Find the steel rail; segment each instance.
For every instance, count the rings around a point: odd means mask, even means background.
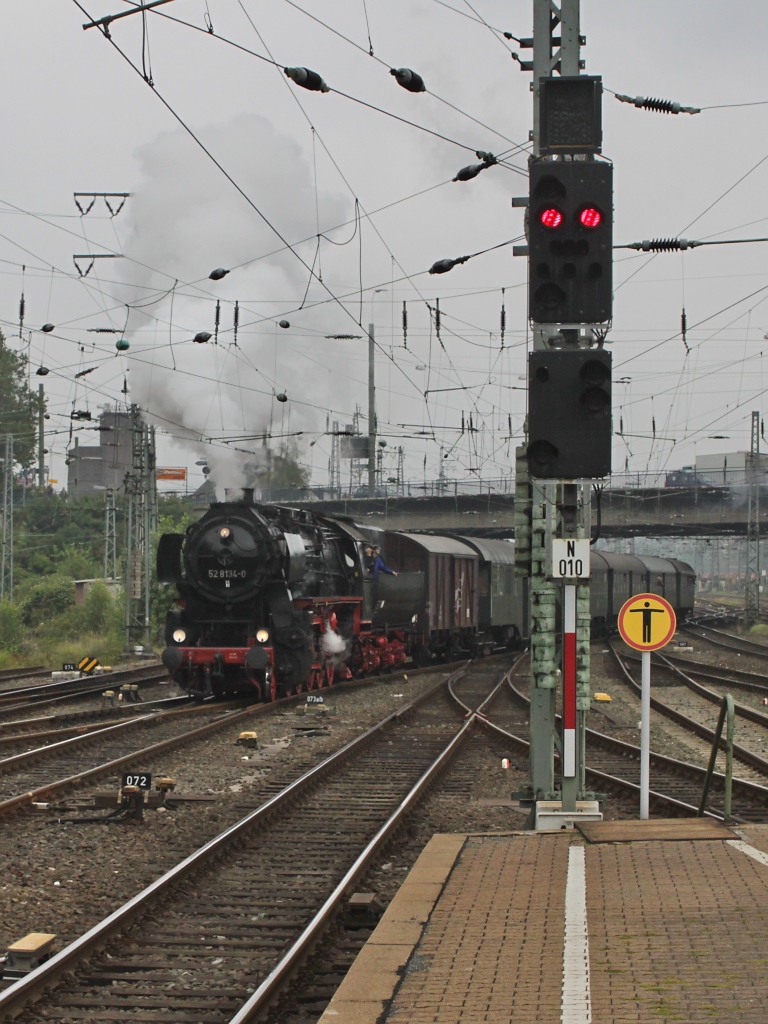
[[[759,643],[709,626],[686,626],[685,631],[718,647],[736,651],[738,643],[744,645],[739,653],[752,655],[756,657],[768,658],[768,645]],[[730,643],[693,630],[702,630],[707,634],[715,633],[719,637],[724,637],[736,643]]]
[[[192,715],[200,709],[190,706],[191,698],[180,696],[144,703],[128,703],[105,709],[105,712],[111,712],[113,716],[123,710],[127,713],[119,718],[109,718],[107,714],[97,714],[92,719],[82,722],[34,732],[24,732],[4,734],[4,730],[19,724],[15,722],[0,724],[0,747],[16,745],[34,740],[38,741],[56,738],[62,738],[67,735],[84,738],[90,733],[101,728],[125,723],[129,720],[135,723],[142,720],[152,718],[159,712],[170,713],[183,709]],[[204,710],[211,711],[210,705]],[[42,749],[52,749],[50,745]]]
[[[651,695],[651,707],[664,716],[711,743],[714,739],[715,731],[678,711]],[[738,744],[734,744],[734,753],[740,761],[757,769],[768,777],[768,760],[748,749]],[[641,687],[632,677],[623,661],[621,656],[609,641],[609,645],[618,664],[631,688],[639,695],[641,691]]]
[[[0,681],[5,681],[11,679],[31,678],[39,675],[50,674],[50,670],[43,666],[29,666],[31,667],[11,668],[0,670]]]
[[[673,663],[663,654],[657,652],[658,657],[663,665],[671,672],[678,677],[695,693],[710,702],[721,706],[723,696],[707,688],[689,676],[678,666]],[[737,715],[755,724],[768,728],[768,716],[748,706],[739,704],[734,702],[734,710]]]
[[[107,688],[118,683],[151,681],[156,678],[165,679],[168,674],[166,669],[157,663],[128,669],[75,679],[57,680],[53,682],[4,690],[0,690],[0,707],[4,707],[9,701],[38,696],[42,698],[50,693],[58,695],[69,687],[73,693],[79,693],[87,687],[74,684],[90,684],[94,689]]]
[[[307,927],[234,1016],[228,1024],[250,1024],[260,1018],[311,952],[336,914],[348,889],[358,880],[378,851],[453,758],[464,743],[470,731],[481,718],[479,711],[471,711],[460,729],[354,861]],[[485,704],[496,696],[504,682],[505,675],[482,703]],[[454,700],[463,707],[468,707],[456,697],[450,681],[447,688]]]
[[[264,823],[274,814],[357,751],[363,749],[388,725],[399,720],[426,701],[445,684],[445,680],[439,680],[408,704],[391,713],[295,780],[246,816],[184,859],[92,928],[76,939],[57,954],[0,994],[0,1018],[14,1017],[43,994],[63,974],[70,973],[76,963],[145,912],[180,882],[222,856],[227,848],[256,823]],[[259,707],[273,707],[283,702],[259,705]],[[454,675],[465,671],[463,666]]]
[[[596,746],[620,754],[630,760],[639,761],[641,748],[593,729],[587,728],[586,733],[588,739]],[[651,764],[678,774],[684,774],[699,782],[703,781],[707,769],[694,764],[651,751],[650,756]],[[744,796],[761,799],[768,806],[768,787],[744,779],[734,778],[733,782],[734,790],[738,789]],[[596,777],[614,781],[623,787],[639,793],[640,786],[627,780],[587,767],[586,771],[595,773]],[[657,793],[656,796],[667,801],[672,805],[697,813],[698,808],[664,794]],[[527,707],[529,701],[508,678],[507,683],[514,698]],[[721,773],[715,772],[713,777],[724,783],[726,777]],[[514,737],[528,749],[528,741]]]
[[[695,661],[674,655],[664,654],[663,657],[682,668],[687,668],[692,675],[729,685],[736,686],[764,694],[768,694],[768,676],[739,669],[722,669],[717,666]],[[755,681],[762,678],[766,682],[760,683]],[[638,660],[632,655],[626,655],[633,660]]]

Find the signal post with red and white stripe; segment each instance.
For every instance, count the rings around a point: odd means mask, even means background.
[[[566,584],[563,589],[564,594],[563,607],[563,658],[562,669],[563,691],[562,772],[563,779],[571,779],[577,777],[577,624],[576,609],[577,586]]]

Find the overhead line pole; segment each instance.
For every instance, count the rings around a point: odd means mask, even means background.
[[[516,521],[527,546],[530,569],[531,697],[530,726],[530,784],[526,794],[531,801],[559,800],[563,812],[576,812],[578,799],[594,798],[585,789],[584,755],[586,716],[590,703],[590,595],[588,579],[566,579],[563,586],[552,578],[552,568],[547,563],[555,537],[568,541],[589,539],[591,532],[591,485],[552,477],[551,472],[534,473],[527,445],[517,451]],[[593,161],[595,151],[563,133],[563,123],[543,118],[544,82],[556,74],[573,79],[581,75],[580,0],[533,0],[533,38],[520,41],[521,47],[533,49],[533,61],[521,61],[521,69],[532,71],[533,115],[531,174],[549,165],[566,170],[576,161]],[[534,352],[572,350],[568,360],[576,365],[579,351],[594,341],[583,316],[570,323],[550,322],[550,317],[535,312],[533,307],[528,311],[532,322]],[[564,695],[567,724],[562,743],[558,737],[556,713],[558,687],[567,678]],[[560,132],[557,150],[553,153],[551,137],[545,149],[543,130]],[[558,604],[566,631],[564,646],[557,643]],[[561,780],[558,788],[555,772],[555,748],[560,747]],[[529,203],[528,218],[535,214]],[[565,651],[561,668],[561,645]]]
[[[375,389],[375,332],[374,324],[369,324],[368,329],[368,497],[375,497],[376,487],[376,435],[377,431],[376,416]]]

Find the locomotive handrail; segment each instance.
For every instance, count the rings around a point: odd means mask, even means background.
[[[80,936],[54,956],[0,994],[0,1014],[17,1015],[36,994],[40,993],[90,950],[103,944],[111,935],[148,910],[155,900],[193,872],[201,869],[219,856],[223,848],[257,821],[267,819],[277,807],[289,802],[296,794],[333,768],[357,748],[364,745],[381,730],[421,704],[454,677],[467,669],[465,664],[445,680],[440,680],[406,705],[391,713],[302,775],[250,813],[180,862],[96,925]],[[164,740],[156,749],[169,742]],[[231,722],[235,716],[226,719]]]

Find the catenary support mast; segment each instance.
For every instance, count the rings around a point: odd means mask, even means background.
[[[577,582],[569,592],[569,610],[575,623],[576,723],[575,773],[563,777],[559,794],[556,786],[554,755],[557,744],[556,711],[558,685],[562,677],[556,629],[562,588],[547,575],[547,555],[556,536],[570,539],[589,538],[591,531],[590,485],[531,479],[527,486],[516,491],[516,502],[530,500],[530,512],[521,506],[518,521],[530,520],[531,708],[530,796],[533,800],[562,799],[562,810],[575,811],[577,798],[591,796],[585,792],[584,751],[586,716],[589,707],[590,595],[588,582]],[[533,160],[541,159],[541,82],[555,74],[576,77],[581,71],[580,0],[533,0],[533,83]],[[562,331],[559,325],[533,323],[533,347],[535,352],[556,347],[577,347],[584,342],[579,330]]]
[[[753,625],[759,621],[760,585],[760,556],[759,551],[760,529],[760,455],[759,451],[760,433],[760,411],[753,411],[751,415],[751,439],[747,470],[748,504],[747,539],[745,590],[745,620],[748,625]]]

